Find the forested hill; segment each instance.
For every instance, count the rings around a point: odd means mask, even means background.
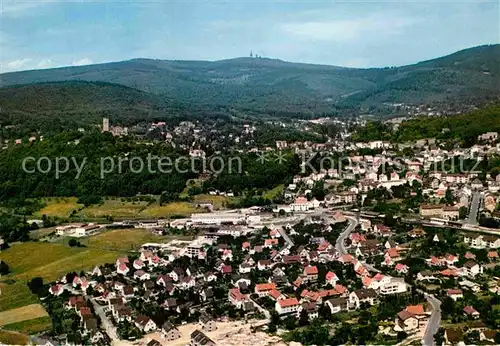
[[[378,105],[384,102],[394,102],[429,103],[433,101],[475,99],[500,95],[500,45],[487,45],[468,49],[443,57],[407,66],[388,68],[359,69],[320,65],[292,63],[274,59],[258,58],[241,58],[211,62],[205,61],[176,61],[141,59],[103,64],[0,74],[0,86],[69,80],[98,81],[120,84],[150,93],[185,102],[218,105],[228,105],[241,108],[298,112],[329,112],[342,105]]]
[[[173,120],[220,118],[228,115],[227,110],[214,107],[199,107],[183,104],[159,95],[152,94],[122,85],[102,82],[67,81],[65,82],[50,82],[0,88],[0,123],[2,127],[9,125],[21,125],[16,128],[24,132],[16,134],[20,136],[40,131],[45,134],[57,133],[63,130],[100,124],[104,116],[109,117],[113,122],[125,125],[131,125],[143,121],[151,121],[168,119]]]
[[[500,103],[489,107],[464,114],[452,116],[432,117],[421,117],[410,119],[403,122],[395,131],[390,124],[385,124],[379,121],[372,122],[368,122],[366,126],[357,128],[353,136],[353,140],[359,141],[382,140],[389,140],[395,142],[403,142],[429,138],[436,138],[440,140],[454,142],[467,147],[477,143],[479,135],[491,131],[500,132]]]

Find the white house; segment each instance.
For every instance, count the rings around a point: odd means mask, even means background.
[[[300,305],[299,301],[295,298],[287,298],[289,299],[285,299],[279,300],[277,301],[275,307],[276,312],[280,315],[291,314],[297,313],[300,307]]]
[[[354,307],[355,309],[359,309],[362,302],[363,303],[367,303],[370,305],[374,305],[376,302],[376,294],[375,290],[371,289],[362,289],[351,292],[349,296],[349,300],[350,306]]]
[[[406,292],[408,287],[403,278],[395,278],[393,277],[388,283],[382,284],[379,288],[379,290],[380,294],[384,295],[397,294]]]
[[[155,322],[148,317],[143,315],[139,315],[135,320],[135,324],[138,328],[146,333],[156,330],[157,326],[156,326]]]

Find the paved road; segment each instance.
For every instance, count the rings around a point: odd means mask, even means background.
[[[472,195],[472,199],[469,213],[469,217],[467,221],[468,224],[473,225],[477,225],[478,223],[477,219],[478,211],[481,201],[481,193],[477,191],[474,191]]]
[[[117,342],[121,339],[118,337],[116,329],[112,323],[105,314],[104,309],[107,305],[102,306],[97,303],[94,298],[89,299],[93,305],[94,309],[96,313],[100,318],[102,322],[102,326],[105,330],[108,335],[113,342]]]
[[[373,266],[373,265],[366,263],[366,261],[360,261],[363,266],[369,271],[372,272],[379,273],[382,272]]]
[[[285,227],[278,227],[278,230],[281,235],[284,239],[288,246],[290,247],[294,246],[294,244],[293,240],[289,237],[284,228]]]
[[[429,319],[425,334],[422,340],[422,344],[426,346],[434,346],[434,335],[438,330],[440,325],[441,317],[441,311],[440,307],[441,303],[438,299],[431,295],[426,294],[426,298],[432,307],[433,311]]]
[[[349,223],[345,230],[341,233],[337,239],[335,246],[335,248],[339,253],[343,255],[347,254],[347,250],[345,247],[345,241],[349,235],[355,228],[358,224],[356,218],[348,217],[346,217]]]

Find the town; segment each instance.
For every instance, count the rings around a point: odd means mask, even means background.
[[[275,332],[290,341],[321,344],[410,343],[417,341],[427,344],[496,343],[499,310],[490,308],[499,305],[500,276],[499,265],[500,230],[491,225],[496,216],[500,174],[494,177],[471,170],[460,174],[437,170],[447,158],[459,157],[465,161],[484,162],[499,150],[497,133],[486,133],[477,138],[479,143],[469,148],[443,149],[432,138],[400,146],[384,141],[359,142],[335,141],[335,149],[342,149],[348,159],[345,165],[297,175],[279,191],[281,204],[234,209],[218,207],[208,200],[197,203],[204,210],[186,218],[114,221],[110,223],[67,223],[54,227],[53,237],[71,237],[79,242],[98,234],[132,228],[143,229],[153,234],[194,234],[193,240],[173,240],[167,243],[143,243],[139,250],[117,257],[115,263],[104,263],[80,272],[69,272],[50,284],[37,277],[28,284],[52,317],[63,315],[71,324],[61,326],[68,336],[42,337],[37,342],[56,345],[62,342],[102,344],[140,340],[148,345],[180,345],[251,344],[265,341]],[[307,145],[276,141],[275,147],[261,149],[271,154],[283,150],[299,150]],[[334,147],[327,144],[307,148],[311,155],[320,155]],[[212,189],[206,196],[230,196],[231,192]],[[412,148],[413,155],[399,156],[407,148]],[[353,155],[364,150],[371,150],[370,155]],[[39,224],[43,227],[43,220],[29,220]],[[335,335],[329,336],[329,328],[335,329]]]
[[[500,345],[500,53],[498,1],[138,1],[42,1],[6,0],[0,6],[0,316],[0,345],[80,346],[250,346],[359,345],[430,346]]]

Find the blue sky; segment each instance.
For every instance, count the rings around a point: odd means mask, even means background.
[[[448,54],[467,47],[500,42],[500,14],[499,1],[389,1],[380,2],[328,1],[202,1],[180,0],[131,1],[123,0],[108,1],[0,0],[0,72],[116,61],[140,57],[164,59],[217,60],[249,55],[250,50],[263,56],[291,61],[358,67],[389,66],[408,64]]]

